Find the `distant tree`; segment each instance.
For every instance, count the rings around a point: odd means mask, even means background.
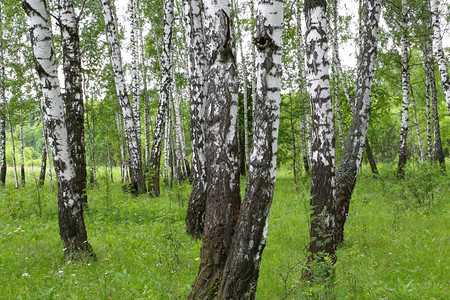
[[[131,185],[129,189],[134,193],[141,194],[146,192],[146,187],[142,164],[140,138],[138,134],[137,126],[135,120],[128,96],[125,84],[125,80],[123,72],[121,54],[118,36],[112,10],[111,9],[110,0],[101,0],[107,35],[110,49],[110,57],[114,75],[117,94],[122,111],[125,132],[128,139],[128,150],[130,157],[130,173]]]
[[[50,28],[50,16],[45,1],[41,0],[24,0],[23,7],[28,17],[31,35],[31,42],[33,47],[34,59],[44,98],[43,106],[48,135],[58,181],[58,210],[60,235],[66,257],[75,257],[80,253],[86,253],[93,256],[93,250],[88,242],[83,213],[83,204],[80,195],[75,188],[76,182],[76,174],[74,164],[71,157],[70,148],[65,121],[63,103],[57,73],[57,69],[52,42],[52,34]]]
[[[5,74],[4,59],[4,51],[3,28],[4,30],[3,22],[3,18],[2,5],[0,5],[0,184],[4,186],[6,182],[6,173],[7,169],[6,156],[6,129],[5,102],[6,104],[5,95],[4,78]]]

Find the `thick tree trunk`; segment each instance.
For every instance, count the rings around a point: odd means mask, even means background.
[[[188,299],[212,299],[217,292],[228,255],[241,202],[240,193],[238,119],[238,76],[236,64],[234,44],[232,39],[230,9],[230,0],[203,0],[206,55],[206,61],[209,67],[206,78],[207,92],[205,122],[205,150],[207,182],[207,197],[203,238],[203,242],[201,250],[199,270]]]
[[[135,194],[141,194],[146,192],[145,180],[142,165],[140,139],[136,125],[135,118],[129,102],[127,91],[126,92],[125,80],[122,67],[121,55],[118,36],[115,23],[111,9],[110,0],[101,0],[106,27],[106,31],[109,43],[111,60],[115,81],[116,89],[123,116],[125,131],[128,141],[128,150],[130,157],[130,174],[131,184],[127,190]]]
[[[41,0],[24,0],[23,7],[28,16],[35,62],[41,85],[44,98],[43,104],[50,145],[53,153],[53,158],[58,180],[58,196],[59,230],[66,257],[72,257],[84,253],[94,256],[93,250],[87,240],[87,236],[83,213],[83,204],[80,196],[75,188],[76,182],[76,174],[74,164],[71,157],[70,149],[64,114],[63,101],[60,90],[52,42],[52,36],[49,24],[49,14],[45,2]]]
[[[450,80],[447,69],[447,63],[443,46],[442,41],[442,37],[440,25],[440,21],[438,4],[438,0],[430,0],[432,20],[433,36],[433,46],[435,51],[435,55],[438,62],[439,71],[444,92],[445,97],[450,115]]]
[[[257,32],[254,41],[257,50],[257,93],[253,123],[253,136],[248,173],[248,181],[244,200],[240,212],[232,244],[223,274],[218,296],[219,299],[235,299],[240,298],[255,299],[257,285],[262,254],[265,246],[268,229],[268,219],[274,191],[276,176],[276,166],[281,99],[282,45],[283,17],[283,10],[285,5],[283,1],[259,1],[257,9]]]
[[[128,177],[127,158],[125,148],[126,148],[125,143],[126,143],[123,131],[123,128],[122,117],[119,111],[116,114],[117,129],[118,129],[120,145],[120,157],[121,177],[121,181],[122,183],[128,181]]]
[[[311,199],[310,203],[312,211],[311,216],[310,238],[309,251],[311,260],[323,260],[325,255],[334,258],[336,246],[333,234],[335,227],[334,217],[335,187],[335,154],[334,121],[330,89],[328,52],[326,8],[326,1],[316,1],[306,0],[305,4],[307,65],[308,69],[308,90],[310,95],[312,114],[312,142],[311,173]]]
[[[342,243],[344,239],[344,225],[348,215],[349,207],[352,194],[356,183],[357,175],[361,163],[363,147],[368,144],[366,136],[369,124],[371,88],[374,75],[375,61],[377,53],[377,44],[379,20],[381,7],[381,0],[368,0],[365,15],[365,26],[362,37],[360,55],[358,63],[354,111],[353,117],[347,137],[342,157],[337,169],[336,184],[336,202],[335,206],[336,218],[336,227],[334,233],[335,242],[338,244]]]
[[[409,42],[407,30],[408,22],[409,19],[408,14],[409,7],[408,6],[407,0],[402,0],[402,26],[401,30],[403,31],[401,41],[402,63],[402,117],[400,134],[399,147],[399,153],[397,173],[397,177],[399,180],[403,180],[405,176],[405,167],[407,159],[407,138],[409,126],[409,94],[410,80],[409,53],[408,46],[409,48]]]
[[[186,224],[187,233],[194,237],[199,238],[203,234],[206,200],[206,172],[204,146],[205,141],[204,132],[204,115],[205,101],[207,93],[205,74],[206,65],[203,20],[202,16],[203,12],[203,8],[199,0],[191,0],[187,1],[183,1],[186,27],[187,34],[189,38],[189,64],[190,86],[190,107],[191,125],[190,129],[192,150],[191,161],[193,177],[193,188],[190,197],[185,220]]]
[[[71,153],[75,168],[76,178],[75,193],[80,194],[83,203],[87,203],[86,186],[87,177],[86,164],[85,139],[84,126],[84,112],[82,82],[81,67],[81,59],[79,43],[78,21],[75,16],[73,0],[59,0],[59,18],[62,38],[63,58],[63,66],[65,81],[65,92],[63,96],[66,112],[66,124]]]
[[[165,125],[166,114],[168,114],[169,101],[172,79],[172,63],[171,59],[172,47],[172,34],[174,18],[173,14],[174,6],[173,0],[164,0],[164,20],[163,43],[160,66],[162,76],[159,94],[160,96],[153,137],[153,142],[150,160],[148,167],[148,188],[150,196],[157,197],[160,195],[160,166],[162,143]]]

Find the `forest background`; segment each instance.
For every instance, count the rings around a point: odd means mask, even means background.
[[[133,293],[144,297],[184,297],[195,274],[199,244],[183,235],[184,227],[183,221],[189,192],[189,181],[174,174],[174,159],[168,158],[162,198],[152,202],[122,194],[120,183],[127,175],[119,170],[122,163],[123,133],[117,123],[120,117],[101,9],[97,1],[75,1],[78,11],[83,10],[80,26],[84,78],[86,121],[86,144],[89,180],[89,197],[93,204],[86,217],[93,228],[91,235],[99,239],[94,244],[102,263],[95,265],[92,273],[86,265],[71,266],[57,261],[45,267],[37,260],[52,261],[59,252],[39,253],[48,248],[43,241],[58,244],[56,231],[52,224],[56,218],[54,196],[48,181],[41,192],[38,188],[37,171],[42,162],[43,135],[40,103],[25,15],[18,1],[1,1],[3,62],[5,71],[4,81],[7,109],[6,155],[8,167],[7,185],[1,193],[2,239],[8,244],[0,262],[4,279],[12,275],[17,284],[2,282],[10,294],[60,296],[71,290],[68,283],[57,285],[65,275],[75,284],[83,285],[85,297],[115,295],[123,299],[129,291],[126,287],[133,286]],[[307,286],[300,279],[300,267],[305,255],[305,248],[296,253],[286,240],[300,248],[307,244],[307,234],[293,235],[301,226],[308,227],[308,174],[301,158],[302,140],[309,137],[302,132],[301,121],[304,109],[296,78],[299,62],[296,54],[301,43],[296,35],[296,5],[288,3],[285,12],[283,90],[278,157],[280,171],[270,224],[273,248],[265,253],[268,262],[262,268],[260,298],[301,295],[313,297],[333,294],[337,297],[389,296],[401,298],[413,294],[421,298],[446,298],[448,286],[448,250],[444,245],[448,230],[449,179],[432,165],[422,162],[421,150],[427,156],[427,92],[421,41],[423,34],[419,0],[414,11],[417,22],[410,23],[410,39],[411,93],[414,97],[418,131],[423,144],[419,144],[415,121],[410,122],[407,152],[408,162],[406,180],[400,183],[395,178],[402,108],[400,36],[398,18],[401,8],[399,1],[385,1],[383,8],[375,79],[372,91],[372,106],[368,137],[379,171],[379,181],[374,181],[369,169],[362,167],[350,218],[359,216],[348,233],[350,237],[337,264],[337,269],[348,269],[348,274],[337,273],[337,283],[331,287],[322,282]],[[140,1],[139,10],[143,33],[140,45],[141,71],[147,87],[140,100],[142,116],[147,113],[150,128],[154,123],[158,105],[162,35],[163,1]],[[189,140],[189,88],[187,53],[181,3],[176,2],[173,42],[173,98],[177,100],[187,157],[191,151]],[[338,36],[346,81],[352,96],[354,92],[358,38],[356,9],[358,2],[351,2],[339,5]],[[250,53],[251,23],[247,4],[238,2],[235,11],[235,27],[243,32],[243,45],[237,52],[241,85],[244,81],[244,69],[251,70]],[[450,143],[450,120],[437,66],[438,111],[443,151],[448,163]],[[128,10],[121,0],[116,2],[122,48],[126,54],[128,47]],[[344,136],[351,123],[352,113],[343,90],[339,85],[338,96]],[[450,18],[448,1],[441,1],[441,23],[445,44],[448,48]],[[133,263],[122,263],[130,253],[125,251],[110,252],[110,248],[120,247],[127,240],[132,253],[140,250],[141,259],[135,258]],[[244,133],[244,109],[242,101],[239,108],[241,150],[245,148]],[[144,159],[148,160],[151,139],[146,139],[146,128],[142,125],[142,134]],[[163,270],[152,275],[132,272],[134,268],[140,270],[149,264]],[[23,183],[14,173],[15,159],[18,172],[22,163],[26,178]],[[337,162],[342,154],[342,147],[339,141],[339,126],[336,126]],[[131,74],[131,55],[124,55],[126,73]],[[59,30],[54,22],[54,44],[60,45]],[[6,253],[20,253],[20,262],[8,264],[14,257]],[[37,280],[33,269],[40,269],[46,279]],[[252,109],[249,101],[248,126],[251,132]],[[377,269],[389,269],[387,274],[373,274]],[[110,222],[119,228],[114,237]],[[56,1],[49,1],[51,10],[55,11]],[[172,138],[168,134],[166,141],[174,147]],[[145,242],[144,236],[159,236]],[[174,282],[174,287],[167,287],[163,282]],[[395,251],[388,251],[389,239]],[[155,249],[147,260],[148,249]],[[430,276],[415,275],[428,271]],[[27,284],[27,279],[36,280],[34,284]],[[37,243],[30,247],[26,239]],[[375,210],[381,212],[376,216],[370,216]],[[415,218],[421,226],[410,223]],[[30,257],[34,257],[34,265],[29,264]],[[243,101],[244,93],[241,87],[240,97]],[[173,125],[169,132],[175,137]],[[150,230],[145,224],[155,224]],[[249,83],[248,95],[253,94]],[[37,224],[46,224],[41,228],[36,228]],[[296,259],[288,259],[294,252]],[[282,218],[294,219],[287,223]],[[249,73],[246,82],[252,82]]]

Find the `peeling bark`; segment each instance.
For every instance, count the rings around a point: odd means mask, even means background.
[[[189,64],[190,86],[190,107],[191,125],[190,129],[192,150],[191,162],[193,177],[193,188],[190,197],[185,220],[186,224],[187,233],[194,237],[199,238],[203,234],[206,202],[206,172],[204,146],[205,142],[204,131],[204,116],[205,104],[207,92],[205,76],[206,67],[205,46],[205,40],[203,24],[203,8],[199,0],[190,0],[188,1],[183,1],[186,29],[189,39],[188,43],[189,47]]]
[[[228,255],[241,202],[240,193],[238,119],[238,78],[235,55],[235,50],[232,38],[230,8],[230,0],[207,0],[203,2],[204,7],[205,53],[208,70],[206,76],[207,93],[205,115],[205,162],[207,178],[207,197],[204,228],[199,270],[187,299],[210,299],[214,298],[218,290],[226,260]]]
[[[353,118],[350,127],[345,144],[342,158],[337,169],[336,184],[336,202],[335,206],[336,220],[335,218],[336,226],[334,233],[335,242],[338,244],[342,243],[344,239],[344,227],[348,214],[351,197],[356,183],[357,175],[361,163],[363,147],[367,144],[367,132],[369,123],[370,111],[370,102],[372,82],[374,77],[375,61],[377,53],[377,46],[378,30],[381,6],[381,0],[368,0],[365,14],[365,27],[362,34],[360,54],[358,63],[356,87]]]
[[[58,181],[58,204],[59,230],[66,257],[76,257],[81,253],[86,253],[91,256],[95,256],[91,247],[87,240],[87,234],[83,214],[83,204],[80,195],[75,188],[76,182],[76,174],[74,164],[71,157],[69,142],[65,121],[63,103],[57,73],[57,69],[52,42],[52,36],[49,23],[49,13],[44,0],[24,0],[23,7],[28,16],[36,70],[38,74],[43,94],[43,108],[49,139],[50,146],[52,150],[54,163]]]
[[[66,123],[71,153],[73,161],[75,166],[76,178],[75,192],[81,195],[82,202],[87,204],[86,185],[87,178],[86,163],[85,141],[84,124],[84,112],[82,82],[81,69],[81,57],[79,45],[79,40],[78,21],[75,16],[73,0],[58,0],[59,12],[59,20],[62,38],[63,60],[63,68],[65,80],[65,92],[63,96],[66,110]]]
[[[334,258],[336,248],[333,233],[335,229],[334,211],[335,191],[335,154],[334,121],[330,89],[328,50],[326,8],[326,1],[305,1],[307,66],[308,72],[308,88],[310,96],[312,115],[311,197],[310,205],[312,209],[311,218],[309,254],[309,260],[323,260],[324,255]]]
[[[130,157],[130,173],[131,185],[124,189],[135,194],[141,194],[146,192],[146,188],[142,165],[140,138],[137,129],[134,115],[128,98],[128,94],[126,88],[122,65],[121,54],[116,26],[114,21],[110,3],[110,0],[101,0],[102,7],[106,28],[106,32],[108,39],[110,51],[110,57],[114,75],[117,94],[122,111],[125,133],[128,139],[128,150]]]
[[[281,99],[282,45],[283,17],[284,2],[275,0],[260,0],[257,6],[257,30],[254,42],[257,49],[257,88],[255,108],[253,122],[253,135],[248,173],[248,181],[245,195],[239,215],[232,244],[224,270],[218,296],[219,299],[235,299],[242,298],[255,299],[257,285],[262,254],[266,244],[269,212],[272,202],[276,178],[276,167]]]

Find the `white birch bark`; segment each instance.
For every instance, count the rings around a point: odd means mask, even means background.
[[[414,123],[416,131],[417,138],[418,140],[418,144],[421,161],[424,162],[426,158],[425,159],[425,154],[422,141],[417,114],[416,102],[412,88],[412,86],[410,86],[410,91],[411,101],[413,108]]]
[[[370,106],[371,90],[375,69],[375,61],[377,53],[377,46],[378,32],[381,4],[381,0],[370,0],[366,2],[365,25],[361,39],[361,46],[358,64],[355,97],[355,104],[353,110],[353,118],[347,136],[342,158],[337,169],[336,184],[336,202],[335,206],[336,220],[336,227],[334,232],[336,244],[342,243],[344,238],[344,226],[347,216],[351,198],[356,182],[357,175],[361,162],[363,149],[367,142],[367,133],[370,115]]]
[[[4,75],[5,77],[4,56],[3,29],[3,19],[2,6],[0,6],[0,185],[5,186],[6,180],[7,165],[6,162],[6,125],[5,106],[6,102],[5,98]]]
[[[207,198],[205,214],[205,220],[199,270],[188,299],[205,298],[212,291],[216,291],[222,277],[222,273],[229,250],[241,202],[240,191],[240,172],[238,126],[238,77],[235,54],[235,48],[233,42],[231,28],[230,0],[204,0],[205,53],[208,69],[206,77],[207,83],[207,93],[205,115],[205,150],[207,181]]]
[[[22,106],[20,109],[20,118],[19,131],[20,147],[20,151],[21,171],[21,183],[22,187],[24,187],[26,182],[25,177],[25,173],[24,154],[24,144],[23,125],[23,117]]]
[[[174,6],[173,0],[164,0],[164,14],[163,43],[160,63],[161,75],[161,81],[159,93],[159,102],[155,125],[151,155],[149,163],[149,172],[148,177],[149,185],[148,189],[151,196],[157,197],[160,195],[159,178],[163,135],[164,133],[166,115],[168,112],[169,100],[172,80],[172,63],[171,59],[172,47],[172,34],[174,18],[173,14]]]
[[[33,47],[34,59],[44,98],[43,104],[45,124],[47,125],[48,135],[58,181],[58,203],[60,235],[66,255],[72,255],[77,252],[85,252],[94,255],[91,247],[87,241],[87,235],[83,215],[83,206],[80,195],[73,191],[76,183],[76,175],[74,165],[71,156],[64,114],[63,101],[60,89],[52,41],[52,36],[49,23],[49,14],[45,2],[41,0],[24,0],[23,7],[27,13],[31,36],[31,42]]]
[[[103,14],[106,26],[106,32],[109,44],[111,62],[115,80],[116,89],[120,105],[122,110],[125,132],[128,139],[128,150],[130,157],[130,174],[131,182],[130,191],[139,194],[146,192],[146,188],[142,165],[140,140],[137,129],[134,115],[130,105],[126,88],[122,65],[121,53],[119,45],[119,41],[117,31],[110,4],[110,0],[101,0]]]
[[[171,124],[170,119],[170,112],[168,112],[165,117],[165,121],[164,140],[164,178],[168,186],[170,181],[169,176],[169,170],[171,162],[170,159],[171,154],[170,139],[170,128]]]
[[[206,200],[206,172],[204,146],[205,142],[204,131],[204,114],[207,91],[205,76],[206,67],[205,46],[205,40],[203,22],[203,9],[200,1],[196,0],[190,0],[188,1],[183,1],[186,27],[189,49],[189,65],[190,87],[190,109],[191,125],[190,129],[192,150],[191,158],[191,162],[193,177],[193,189],[190,197],[185,220],[187,232],[191,235],[199,238],[203,232],[204,219]]]
[[[310,95],[312,115],[312,145],[311,168],[311,208],[313,209],[311,222],[309,251],[311,255],[310,259],[321,259],[315,255],[322,252],[333,258],[336,249],[333,234],[335,224],[333,210],[335,198],[335,155],[334,122],[330,89],[328,47],[327,34],[326,1],[305,1],[307,64],[307,70],[308,88]]]
[[[18,175],[17,171],[17,167],[15,151],[15,145],[13,131],[14,133],[13,128],[11,120],[11,115],[9,110],[9,106],[7,102],[5,101],[6,114],[7,116],[7,121],[9,125],[10,131],[12,158],[14,174],[15,184],[15,188],[18,189],[19,187]]]
[[[432,18],[433,36],[433,44],[436,58],[438,62],[439,71],[444,92],[445,97],[450,115],[450,79],[448,73],[446,60],[442,42],[442,37],[439,12],[438,4],[438,0],[430,0]]]
[[[275,0],[260,0],[257,7],[257,30],[254,42],[257,49],[256,61],[257,65],[257,89],[253,125],[253,136],[248,173],[248,182],[243,203],[239,215],[231,249],[227,260],[219,293],[219,299],[229,299],[236,295],[244,295],[253,300],[255,296],[262,254],[265,247],[268,230],[268,220],[276,178],[276,168],[281,98],[282,46],[283,18],[284,2]]]
[[[409,52],[408,48],[409,46],[408,31],[407,33],[408,27],[409,13],[408,0],[402,0],[402,21],[401,30],[403,31],[401,39],[402,70],[402,114],[400,135],[399,146],[399,157],[397,173],[397,177],[400,179],[404,179],[404,169],[406,164],[407,146],[407,138],[409,126],[409,97],[410,77],[409,56]]]
[[[432,93],[431,90],[431,84],[428,76],[426,76],[426,112],[427,132],[427,158],[428,160],[432,160],[432,134],[431,117],[431,113],[430,109]],[[424,63],[424,68],[426,68],[425,61]]]
[[[138,13],[137,0],[129,0],[129,4],[131,27],[131,33],[130,42],[131,46],[132,66],[132,83],[133,115],[135,119],[135,125],[139,141],[139,144],[141,144],[141,131],[140,108],[140,73],[139,66],[140,68],[139,53],[139,18]]]

